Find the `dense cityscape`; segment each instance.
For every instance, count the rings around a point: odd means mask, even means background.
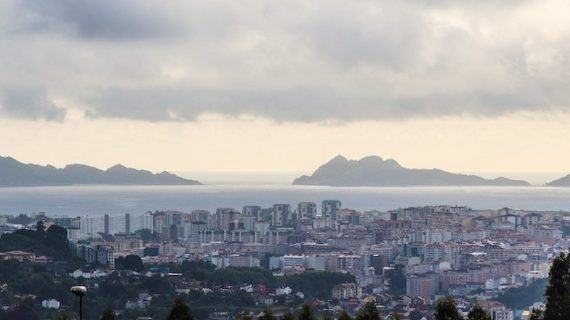
[[[474,1],[394,0],[229,0],[0,0],[0,320],[570,320],[570,35],[570,0]]]
[[[570,246],[570,212],[542,212],[510,209],[478,210],[463,206],[433,206],[402,208],[384,212],[374,211],[360,212],[343,207],[340,200],[325,200],[320,203],[276,204],[268,208],[252,205],[241,208],[219,208],[214,212],[195,210],[191,212],[161,211],[134,214],[70,217],[52,217],[43,213],[0,217],[0,264],[2,271],[0,282],[0,302],[3,312],[29,312],[39,319],[74,313],[76,301],[67,292],[70,284],[79,283],[87,287],[87,319],[95,319],[107,309],[120,319],[162,319],[177,296],[185,299],[197,318],[218,320],[231,319],[245,313],[254,317],[267,308],[279,317],[308,303],[319,314],[337,318],[342,309],[353,315],[368,301],[374,301],[381,318],[396,315],[401,319],[433,319],[435,305],[439,298],[452,296],[465,317],[476,303],[496,320],[529,319],[533,309],[544,309],[543,297],[552,260]],[[11,268],[26,278],[26,282],[6,272]],[[40,231],[46,242],[35,243]],[[32,283],[37,276],[42,278],[42,285]],[[31,310],[19,310],[23,303]]]

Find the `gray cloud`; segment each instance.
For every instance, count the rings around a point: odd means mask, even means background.
[[[45,91],[35,88],[21,88],[6,88],[0,91],[0,114],[15,118],[32,119],[40,119],[52,121],[62,121],[65,117],[66,113],[66,109],[58,106],[49,100]]]
[[[31,99],[43,107],[20,113],[20,117],[36,118],[45,111],[43,118],[62,119],[64,110],[47,101],[47,95],[70,102],[70,106],[96,118],[112,117],[150,121],[195,121],[201,114],[212,113],[230,116],[253,115],[280,121],[314,122],[325,121],[398,120],[411,118],[462,115],[493,117],[523,111],[570,111],[570,93],[567,89],[570,73],[570,24],[564,15],[569,3],[560,0],[534,1],[373,1],[201,1],[197,0],[164,2],[155,1],[7,0],[0,9],[0,46],[6,48],[0,57],[0,88],[39,86],[48,93]],[[4,107],[4,113],[16,114],[16,108]]]
[[[53,31],[88,39],[123,40],[136,40],[152,38],[158,39],[171,37],[183,32],[185,28],[184,24],[179,23],[178,17],[170,12],[164,2],[127,0],[118,1],[108,0],[44,0],[40,1],[30,0],[15,0],[14,12],[15,16],[13,30],[21,32],[46,32]]]

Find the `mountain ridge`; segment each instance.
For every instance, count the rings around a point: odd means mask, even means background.
[[[552,181],[546,184],[547,186],[556,187],[570,187],[570,174]]]
[[[155,174],[150,171],[130,168],[124,166],[120,164],[113,166],[105,170],[82,164],[69,164],[62,168],[57,168],[52,165],[43,166],[35,164],[25,164],[11,157],[4,157],[0,156],[0,187],[54,186],[83,185],[197,185],[202,184],[196,180],[186,179],[165,171]]]
[[[350,160],[341,155],[337,155],[326,163],[317,168],[312,175],[304,175],[295,179],[292,184],[297,185],[351,186],[530,186],[528,182],[521,180],[514,180],[503,177],[492,179],[487,179],[474,175],[453,173],[439,169],[416,169],[403,167],[394,159],[384,159],[374,155],[365,157],[359,160]]]

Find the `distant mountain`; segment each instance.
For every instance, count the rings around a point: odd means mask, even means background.
[[[570,174],[563,177],[548,183],[547,182],[547,186],[560,187],[570,187]]]
[[[513,180],[505,178],[487,179],[474,175],[456,174],[437,169],[411,169],[403,167],[393,159],[384,160],[377,156],[370,156],[357,160],[349,160],[340,155],[320,167],[310,176],[302,176],[294,180],[293,184],[298,185],[352,186],[528,186],[529,182],[518,180]]]
[[[119,165],[114,166],[106,170],[102,170],[89,166],[78,164],[69,165],[61,169],[56,168],[50,165],[44,166],[22,163],[10,157],[0,157],[0,187],[37,186],[54,186],[77,185],[96,184],[119,185],[197,185],[202,183],[195,180],[188,180],[167,172],[155,174],[149,171],[129,168]]]

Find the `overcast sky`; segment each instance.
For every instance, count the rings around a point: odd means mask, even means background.
[[[155,170],[189,171],[214,170],[309,171],[339,153],[355,159],[370,154],[396,159],[406,166],[472,172],[570,172],[570,2],[566,0],[490,0],[258,1],[22,0],[4,0],[0,2],[0,154],[35,163],[61,165],[78,162],[104,167],[118,163]]]

